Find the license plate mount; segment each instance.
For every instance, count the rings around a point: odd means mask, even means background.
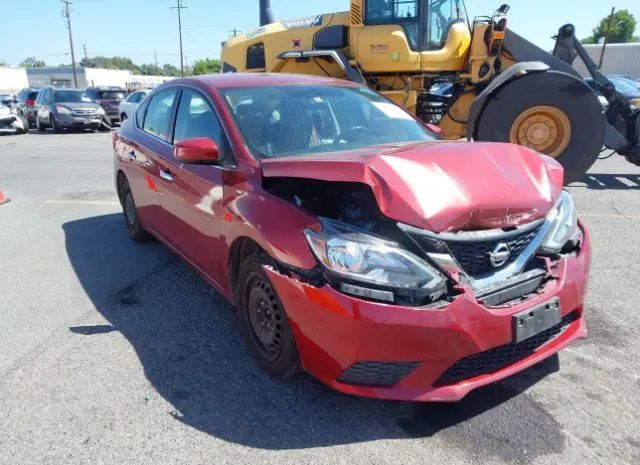
[[[561,319],[559,298],[556,297],[544,303],[516,314],[512,317],[513,339],[513,343],[519,343],[548,329],[560,323]]]

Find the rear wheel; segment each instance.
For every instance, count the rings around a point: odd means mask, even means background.
[[[237,298],[238,316],[242,333],[247,346],[255,361],[264,371],[277,378],[287,378],[300,371],[300,363],[296,345],[285,311],[276,292],[264,271],[262,267],[269,259],[263,255],[252,255],[245,260],[242,265],[237,288]]]
[[[126,178],[122,178],[120,189],[120,196],[123,207],[123,213],[126,227],[130,237],[137,242],[146,242],[151,238],[142,226],[139,219],[136,205],[128,182]]]
[[[505,85],[488,101],[480,116],[476,132],[476,140],[516,143],[553,157],[564,166],[566,184],[581,179],[585,173],[594,163],[602,149],[606,124],[603,115],[603,109],[596,95],[583,81],[564,73],[549,71],[550,72],[528,74]]]

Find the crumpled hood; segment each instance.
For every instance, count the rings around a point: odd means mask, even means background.
[[[437,141],[399,146],[378,146],[360,150],[335,153],[267,159],[260,161],[264,177],[289,177],[342,182],[361,182],[370,186],[382,213],[391,219],[435,232],[477,229],[489,229],[515,226],[544,217],[554,204],[563,187],[563,168],[556,161],[526,148],[512,144],[452,142]]]

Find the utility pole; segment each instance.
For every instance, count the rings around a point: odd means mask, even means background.
[[[85,60],[88,59],[87,50],[86,44],[83,44],[83,48],[84,56]]]
[[[158,68],[158,64],[157,51],[154,51],[155,65],[156,71],[157,73]]]
[[[178,14],[179,37],[180,51],[181,75],[184,78],[184,60],[183,51],[182,38],[181,15],[181,10],[187,7],[183,6],[181,0],[176,0],[176,7],[170,7],[170,9],[176,9]]]
[[[605,34],[602,48],[599,61],[598,68],[602,68],[605,51],[606,46],[608,41],[608,37],[610,32],[612,23],[614,18],[615,8],[616,7],[612,7],[611,13],[608,21],[607,28]]]
[[[72,63],[74,83],[74,87],[78,87],[76,67],[75,57],[73,44],[71,24],[70,17],[70,5],[73,3],[69,0],[60,0],[64,5],[63,15],[67,20],[67,25],[69,36],[70,47]]]
[[[231,32],[230,30],[229,32],[232,37],[237,37],[238,32],[240,32],[236,29],[238,28],[234,28]]]

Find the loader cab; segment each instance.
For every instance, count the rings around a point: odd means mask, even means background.
[[[351,8],[352,44],[357,44],[356,58],[366,71],[460,71],[464,66],[464,61],[471,40],[471,36],[466,20],[463,0],[351,0]]]

